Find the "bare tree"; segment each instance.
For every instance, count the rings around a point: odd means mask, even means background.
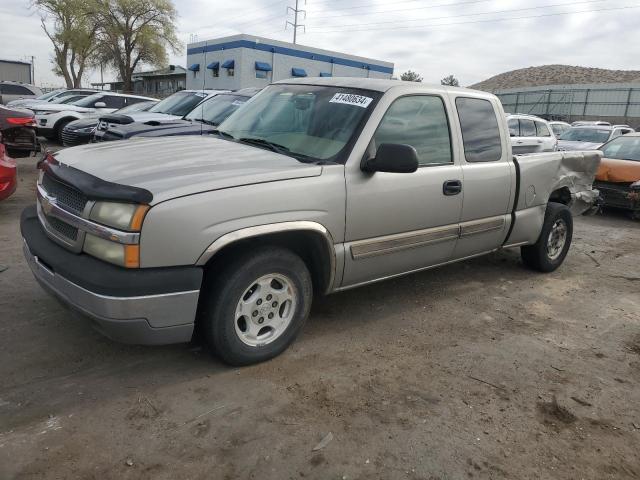
[[[449,75],[441,80],[441,85],[453,86],[457,87],[459,86],[459,82],[455,76],[453,75]]]
[[[90,12],[92,8],[92,0],[34,0],[31,5],[40,13],[42,28],[52,43],[54,48],[53,62],[54,66],[53,72],[63,77],[68,88],[81,88],[82,80],[96,47],[97,26]]]
[[[146,64],[159,66],[168,63],[168,49],[176,53],[181,46],[176,34],[175,22],[177,17],[177,12],[171,0],[95,0],[97,5],[95,16],[99,24],[100,56],[101,61],[114,67],[119,73],[125,93],[132,91],[132,76],[137,67],[142,64]]]
[[[401,74],[401,80],[406,81],[418,82],[422,82],[423,78],[422,76],[415,72],[411,70],[408,70],[408,71]]]

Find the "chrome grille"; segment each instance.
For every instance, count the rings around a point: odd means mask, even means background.
[[[81,215],[88,201],[87,197],[79,191],[52,178],[49,174],[45,173],[42,179],[42,185],[49,195],[55,198],[58,204],[63,207],[76,214]]]
[[[63,145],[66,146],[74,146],[79,144],[83,142],[82,141],[80,137],[81,136],[76,133],[75,132],[64,129],[62,133],[62,137]]]
[[[62,221],[54,217],[51,216],[47,217],[47,221],[53,230],[54,229],[57,233],[75,242],[78,238],[78,230],[77,228]]]

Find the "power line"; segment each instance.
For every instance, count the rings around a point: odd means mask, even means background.
[[[397,20],[369,23],[345,24],[340,24],[339,27],[365,26],[376,25],[381,25],[393,23],[399,23],[414,22],[428,20],[437,20],[475,16],[497,14],[510,13],[524,11],[535,10],[547,8],[552,8],[566,6],[570,6],[589,3],[600,3],[607,0],[581,0],[583,1],[554,4],[550,4],[534,7],[521,8],[487,12],[481,12],[465,14],[444,16],[440,17],[434,17],[417,19]],[[310,30],[315,30],[315,27],[310,27]]]
[[[485,3],[492,0],[469,0],[465,1],[425,6],[396,9],[378,11],[374,11],[369,13],[351,13],[332,15],[314,16],[314,19],[334,18],[357,15],[362,16],[368,16],[380,14],[400,12],[431,9],[443,7],[458,6],[482,3]],[[334,11],[340,11],[358,8],[369,8],[376,5],[365,5],[358,7],[350,7],[331,9]],[[392,4],[390,3],[386,3],[385,5]],[[397,2],[401,4],[405,2]]]
[[[404,29],[419,29],[425,27],[429,28],[434,27],[470,24],[497,22],[516,20],[539,18],[570,15],[584,13],[590,13],[629,9],[640,8],[640,5],[617,7],[567,12],[562,12],[546,14],[515,17],[469,21],[434,24],[415,25],[390,27],[371,28],[359,29],[349,28],[348,32],[361,31],[397,30]],[[316,30],[312,33],[325,33],[342,32],[346,30],[342,29],[334,29],[332,30]],[[460,16],[453,16],[449,18],[455,18]]]

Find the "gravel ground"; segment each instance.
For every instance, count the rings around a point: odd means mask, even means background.
[[[198,345],[143,347],[118,345],[96,334],[84,320],[76,318],[38,288],[22,257],[18,221],[20,211],[34,199],[35,160],[19,160],[20,185],[16,195],[0,204],[0,264],[7,268],[0,275],[0,478],[176,479],[302,479],[640,479],[640,224],[615,213],[576,219],[574,244],[562,269],[546,276],[523,269],[517,251],[501,253],[316,300],[306,329],[292,348],[273,361],[240,369],[223,366]]]

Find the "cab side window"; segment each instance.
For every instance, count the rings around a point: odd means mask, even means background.
[[[410,145],[416,149],[420,166],[449,164],[453,163],[449,125],[443,100],[439,96],[421,95],[399,97],[389,108],[385,114],[373,138],[376,148],[383,143],[403,144]]]
[[[115,96],[110,96],[108,95],[103,97],[96,102],[103,102],[106,104],[106,108],[117,109],[121,108],[125,106],[125,97]]]
[[[509,132],[511,137],[516,137],[520,136],[520,130],[519,123],[518,119],[509,119],[508,124]]]
[[[546,124],[545,124],[541,122],[535,122],[536,129],[538,138],[539,137],[551,137],[551,134]]]
[[[459,97],[455,100],[462,133],[465,156],[467,162],[486,162],[497,161],[502,158],[502,141],[496,113],[491,103],[487,100],[478,98]],[[521,135],[524,134],[520,123]]]
[[[537,135],[536,126],[533,120],[525,119],[520,119],[521,136],[526,137],[536,137]]]

